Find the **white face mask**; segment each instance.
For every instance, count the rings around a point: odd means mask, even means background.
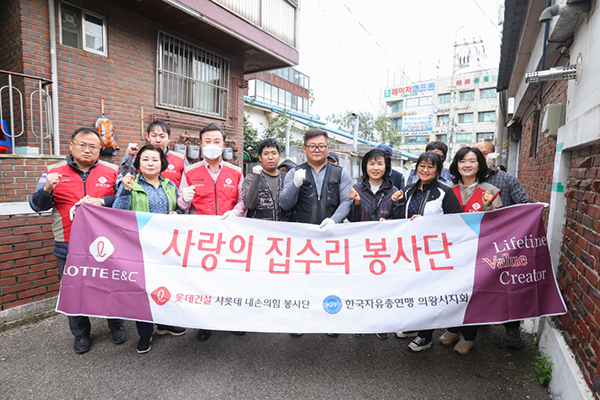
[[[222,153],[223,149],[220,147],[216,145],[207,145],[203,147],[202,148],[202,152],[205,158],[213,160],[213,159],[217,159],[218,157],[222,155]]]

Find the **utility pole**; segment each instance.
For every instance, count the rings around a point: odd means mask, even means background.
[[[458,47],[474,45],[475,44],[484,43],[480,38],[478,42],[474,40],[471,42],[464,42],[460,44],[457,43],[457,34],[460,29],[465,28],[462,26],[455,31],[455,37],[452,66],[452,74],[450,88],[450,101],[448,135],[448,160],[452,159],[453,157],[452,149],[455,141],[455,135],[458,125],[455,113],[455,99],[457,94],[456,87],[456,83],[457,51]]]

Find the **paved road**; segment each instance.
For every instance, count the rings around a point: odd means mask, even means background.
[[[501,325],[481,328],[474,350],[468,356],[461,356],[436,341],[441,331],[436,331],[434,347],[422,353],[414,353],[407,348],[408,341],[394,338],[383,341],[370,334],[360,339],[347,334],[334,338],[321,334],[305,335],[298,339],[286,334],[249,333],[240,337],[227,332],[215,332],[210,340],[203,343],[196,341],[193,330],[180,337],[155,335],[150,353],[142,355],[136,353],[137,336],[134,323],[126,320],[126,329],[130,336],[126,343],[118,346],[112,344],[106,322],[92,318],[92,350],[80,356],[72,351],[72,340],[65,315],[55,315],[44,320],[0,333],[0,399],[299,399],[549,399],[547,391],[534,381],[535,372],[531,363],[537,353],[530,336],[524,335],[525,346],[519,351],[507,351],[503,345],[504,329]]]

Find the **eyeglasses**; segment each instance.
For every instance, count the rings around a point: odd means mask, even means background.
[[[100,149],[100,147],[95,145],[91,145],[79,143],[76,143],[70,142],[80,150],[83,151],[87,149],[88,149],[92,152],[94,152]]]
[[[319,151],[323,151],[329,146],[324,144],[316,145],[312,144],[304,147],[308,148],[311,152],[313,152],[317,149],[319,149]]]
[[[435,165],[427,164],[419,164],[418,167],[420,169],[427,170],[431,169],[435,170],[436,168],[436,166]]]
[[[260,155],[263,157],[269,157],[276,158],[279,154],[279,153],[275,151],[273,152],[264,152]]]

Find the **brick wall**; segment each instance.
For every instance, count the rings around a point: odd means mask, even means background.
[[[553,138],[545,138],[543,133],[539,135],[537,146],[532,156],[532,146],[535,146],[535,139],[534,135],[536,131],[538,115],[536,112],[532,112],[523,119],[522,126],[523,126],[519,160],[519,168],[518,177],[530,200],[534,202],[541,202],[550,203],[555,154],[556,150],[556,140]],[[543,104],[566,103],[567,89],[567,81],[560,81],[545,86]],[[543,216],[546,228],[548,223],[547,218],[548,213],[545,212]]]
[[[600,392],[600,227],[600,145],[586,147],[571,153],[571,170],[565,194],[567,206],[563,241],[558,275],[559,285],[567,306],[568,313],[557,318],[568,344],[575,354],[576,361],[583,372],[586,381],[597,397]]]
[[[83,0],[73,0],[69,3],[105,17],[107,22],[108,56],[105,57],[57,43],[58,76],[60,92],[59,116],[60,120],[60,142],[61,154],[68,154],[69,134],[81,126],[92,126],[101,114],[101,99],[103,95],[106,116],[113,121],[122,155],[125,147],[131,141],[140,141],[141,130],[155,119],[167,119],[173,129],[173,142],[197,143],[199,129],[211,121],[219,123],[231,139],[227,144],[234,149],[234,163],[242,165],[243,133],[243,92],[239,86],[243,79],[243,61],[220,49],[209,46],[197,39],[186,36],[166,26],[143,18],[120,7],[115,2]],[[159,30],[230,59],[228,118],[223,120],[155,108],[157,35]],[[47,0],[20,0],[21,30],[22,73],[50,78],[49,33]],[[39,146],[39,139],[34,137],[29,127],[24,137],[29,146]],[[25,107],[29,110],[29,95],[34,88],[34,82],[27,82]],[[59,39],[59,11],[57,6],[56,35]],[[144,108],[143,120],[141,122],[141,104]],[[0,66],[4,56],[0,53]]]
[[[11,156],[6,156],[0,155],[0,203],[9,202],[23,202],[28,200],[29,195],[33,193],[41,175],[44,171],[45,166],[58,162],[65,159],[53,157]]]
[[[33,214],[4,216],[0,215],[0,236],[2,240],[0,244],[0,310],[4,310],[18,306],[53,297],[58,296],[59,284],[58,270],[56,266],[56,259],[53,254],[54,242],[51,226],[51,217],[49,213]]]

